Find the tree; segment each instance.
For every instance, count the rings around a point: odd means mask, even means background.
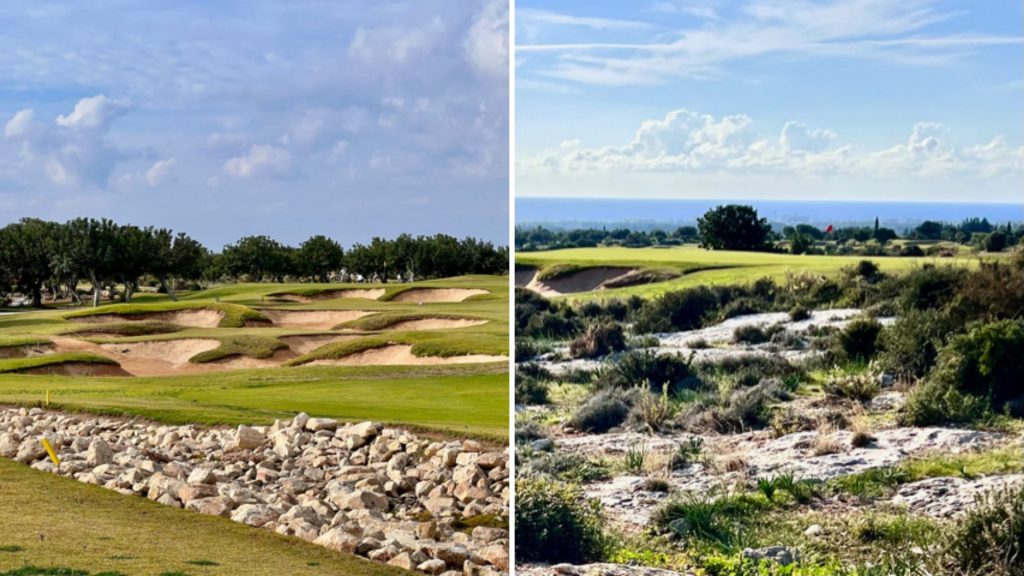
[[[790,252],[793,254],[806,254],[814,244],[814,239],[807,235],[803,234],[798,234],[792,237],[790,247]]]
[[[914,230],[914,234],[917,238],[927,240],[938,240],[942,238],[944,227],[942,223],[931,221],[924,221]]]
[[[31,218],[25,218],[19,222],[7,226],[0,231],[0,268],[6,270],[4,274],[17,289],[31,296],[33,306],[38,307],[42,305],[42,287],[53,275],[52,263],[56,252],[56,238],[57,226],[53,223]]]
[[[58,242],[60,253],[66,258],[65,263],[69,266],[64,272],[67,278],[74,278],[73,282],[76,286],[78,278],[84,277],[89,279],[93,289],[93,307],[99,306],[102,285],[113,276],[117,263],[117,225],[109,219],[78,218],[70,221],[62,227]]]
[[[1007,235],[999,230],[988,235],[985,239],[983,243],[984,250],[988,252],[1001,252],[1007,245]]]
[[[698,219],[699,240],[701,247],[713,250],[735,250],[758,251],[765,249],[766,241],[770,228],[767,219],[759,218],[757,211],[753,207],[738,205],[726,205],[714,208]]]
[[[301,274],[311,277],[320,282],[326,282],[331,272],[338,270],[343,266],[344,258],[344,252],[340,245],[333,240],[322,235],[315,235],[303,242],[295,253],[296,261],[296,270]]]

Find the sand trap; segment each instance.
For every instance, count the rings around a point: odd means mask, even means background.
[[[518,287],[526,287],[533,281],[535,276],[537,273],[537,269],[532,267],[517,267],[515,270],[514,285]]]
[[[479,354],[449,357],[422,357],[412,354],[412,345],[389,345],[360,352],[338,359],[324,359],[311,362],[306,365],[349,366],[391,365],[435,365],[498,362],[507,362],[508,358],[504,356]]]
[[[154,321],[162,321],[184,326],[202,328],[213,328],[218,327],[223,317],[220,311],[206,309],[196,309],[192,310],[186,310],[125,315],[117,314],[102,314],[70,318],[71,321],[89,323],[128,322]]]
[[[260,312],[270,319],[275,326],[292,327],[300,327],[318,329],[330,329],[339,324],[361,318],[376,313],[367,311],[315,310],[293,310],[271,309],[259,309]]]
[[[429,330],[440,330],[461,328],[486,324],[487,320],[463,319],[425,318],[426,319],[406,320],[390,325],[385,329],[392,330],[416,331]]]
[[[0,359],[24,358],[45,355],[54,352],[54,347],[49,344],[39,344],[33,345],[6,347],[0,348]]]
[[[400,302],[429,303],[454,302],[461,302],[472,296],[486,294],[490,292],[480,289],[437,288],[414,288],[401,293],[395,296],[391,301]]]
[[[130,358],[140,360],[157,361],[177,368],[186,363],[195,355],[218,348],[220,344],[219,340],[209,339],[175,339],[173,340],[158,340],[141,342],[101,344],[102,349],[113,353],[120,358]]]
[[[354,298],[376,300],[385,294],[385,289],[381,288],[374,289],[343,289],[327,291],[310,295],[302,295],[290,293],[275,294],[275,298],[285,301],[305,303],[317,301],[345,298]]]
[[[58,364],[37,367],[19,371],[22,374],[45,375],[55,375],[79,377],[100,376],[132,376],[122,368],[118,366],[114,365],[83,362],[66,362]]]
[[[278,338],[285,342],[293,352],[299,355],[306,354],[328,344],[355,339],[364,337],[358,334],[344,335],[337,335],[326,334],[322,335],[308,335],[286,336]]]
[[[535,277],[528,283],[526,287],[546,297],[556,296],[564,294],[590,291],[602,288],[605,283],[611,282],[626,276],[635,271],[627,268],[607,267],[596,267],[582,270],[563,277],[551,279],[539,280]]]

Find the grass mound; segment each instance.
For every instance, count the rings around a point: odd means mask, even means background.
[[[276,351],[288,348],[287,344],[275,338],[253,335],[240,335],[220,338],[221,344],[218,348],[200,353],[188,360],[193,363],[203,363],[212,362],[235,356],[241,356],[258,359],[270,358]]]
[[[23,358],[5,359],[0,361],[0,373],[19,372],[29,371],[41,368],[69,364],[90,364],[114,366],[118,366],[117,362],[107,357],[89,353],[62,353]]]
[[[172,333],[183,330],[182,326],[168,322],[160,321],[141,321],[139,322],[115,322],[107,324],[99,324],[74,329],[63,334],[68,335],[107,335],[125,337],[130,337]]]
[[[210,310],[221,313],[222,317],[218,326],[222,328],[236,328],[243,327],[250,323],[269,323],[270,319],[257,311],[243,305],[219,302],[211,303],[176,302],[164,302],[153,304],[115,304],[76,312],[66,315],[65,319],[88,318],[94,316],[101,316],[110,315],[124,317],[144,317],[152,315],[197,310]]]

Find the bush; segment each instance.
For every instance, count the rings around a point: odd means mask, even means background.
[[[574,358],[595,358],[626,349],[626,345],[622,326],[612,321],[588,325],[585,333],[572,342],[570,346],[570,355]]]
[[[757,325],[744,325],[736,328],[733,333],[733,343],[759,344],[768,341],[768,336],[763,328]]]
[[[619,426],[626,421],[633,400],[620,390],[610,389],[601,391],[591,397],[578,409],[569,422],[574,429],[585,432],[602,433]]]
[[[574,485],[539,477],[519,477],[516,482],[515,523],[516,527],[515,555],[518,561],[562,562],[580,563],[602,559],[606,548],[606,540],[601,527],[604,521],[599,501],[587,500],[579,489]]]
[[[712,431],[722,433],[737,433],[753,429],[763,428],[769,424],[771,417],[770,403],[775,401],[785,394],[781,387],[781,382],[772,378],[752,387],[735,390],[717,405],[694,406],[683,417],[688,429],[697,432]]]
[[[692,375],[689,363],[677,354],[659,354],[649,351],[632,351],[619,357],[617,362],[610,367],[603,369],[597,377],[596,384],[599,388],[608,388],[627,389],[640,387],[649,384],[654,392],[660,392],[664,385],[671,391],[683,388]]]
[[[515,384],[515,401],[517,404],[530,405],[538,405],[549,403],[548,392],[548,387],[547,383],[536,378],[517,374]]]
[[[885,371],[906,378],[921,378],[934,366],[939,350],[953,327],[945,314],[936,310],[919,311],[914,309],[908,311],[893,324],[882,331],[878,343],[881,350],[878,359],[880,367]]]
[[[653,521],[659,529],[681,539],[708,542],[722,546],[729,546],[740,540],[742,535],[768,505],[745,494],[685,493],[671,500],[655,513]]]
[[[1024,576],[1024,487],[1002,489],[990,494],[979,502],[979,506],[971,511],[957,523],[946,553],[952,573],[974,576],[988,575],[997,576]]]
[[[580,454],[552,453],[547,453],[531,459],[524,469],[530,473],[547,475],[559,480],[577,483],[584,483],[607,479],[612,475],[608,467],[603,463],[594,461]]]
[[[964,394],[988,400],[993,410],[998,411],[1009,409],[1016,414],[1021,414],[1024,395],[1024,322],[1004,320],[973,328],[968,334],[955,337],[940,354],[939,366],[934,377],[938,382],[943,383]]]
[[[982,418],[988,411],[987,402],[983,399],[963,394],[947,383],[939,380],[929,380],[915,387],[908,396],[899,417],[900,424],[911,426],[926,426],[960,422],[970,422]]]
[[[966,271],[960,267],[927,265],[919,269],[909,272],[899,279],[893,281],[898,283],[901,288],[899,298],[902,310],[913,309],[919,310],[934,309],[940,309],[950,303],[958,293],[967,275]]]
[[[823,386],[823,391],[829,396],[848,399],[863,403],[871,400],[880,392],[881,388],[877,378],[869,371],[856,374],[847,374],[839,373],[831,375],[829,379]]]
[[[629,420],[632,426],[651,432],[659,432],[667,426],[676,414],[676,406],[668,399],[668,388],[663,388],[661,394],[653,393],[648,387],[640,393],[640,397],[634,404],[629,415]]]
[[[637,333],[665,332],[691,330],[701,327],[704,318],[717,311],[720,305],[719,296],[706,285],[681,291],[666,293],[644,306],[638,313],[634,328]]]
[[[810,319],[811,313],[809,309],[801,304],[797,304],[790,309],[788,313],[792,322],[798,322]]]
[[[914,244],[908,244],[904,245],[900,251],[900,256],[905,257],[921,257],[925,256],[924,250],[918,245]]]
[[[856,361],[868,361],[876,354],[878,338],[883,326],[876,320],[868,318],[859,318],[848,323],[838,336],[838,344],[841,351],[846,358]]]

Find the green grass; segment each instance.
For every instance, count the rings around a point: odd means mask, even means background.
[[[516,265],[536,267],[541,278],[553,273],[560,277],[566,274],[558,270],[580,269],[594,267],[616,267],[641,269],[676,270],[681,276],[667,281],[570,295],[572,299],[623,297],[635,294],[644,297],[651,297],[670,291],[705,284],[743,284],[765,277],[781,279],[789,272],[805,271],[830,275],[865,259],[875,261],[884,272],[904,271],[927,264],[977,265],[979,258],[967,256],[951,258],[925,257],[914,258],[894,257],[795,255],[774,253],[703,250],[694,244],[668,248],[639,248],[605,247],[566,249],[516,254]],[[997,254],[986,258],[999,258]]]
[[[185,328],[169,322],[155,321],[138,321],[134,322],[122,322],[100,323],[78,326],[64,333],[64,335],[88,335],[94,333],[125,337],[142,336],[161,334],[168,334],[180,331]]]
[[[45,338],[29,336],[8,336],[0,335],[0,349],[7,348],[16,348],[38,346],[43,346],[51,344],[51,341]]]
[[[295,538],[287,538],[266,530],[247,527],[224,518],[205,516],[164,506],[143,498],[122,495],[102,488],[45,473],[5,460],[0,460],[0,535],[4,550],[0,555],[0,575],[41,575],[56,576],[113,574],[154,575],[170,573],[207,574],[222,576],[257,576],[345,574],[355,576],[396,576],[408,573],[395,568],[331,551]]]
[[[370,419],[420,429],[491,439],[506,439],[508,424],[508,382],[505,362],[472,365],[379,367],[290,366],[160,377],[70,377],[51,375],[3,374],[0,378],[0,404],[38,404],[51,389],[52,405],[71,410],[142,416],[163,422],[213,424],[267,423],[305,411],[313,415],[353,420]],[[264,359],[285,346],[280,338],[294,335],[339,334],[333,331],[263,324],[246,327],[242,320],[259,307],[287,310],[364,310],[380,313],[356,324],[368,332],[363,338],[342,343],[361,342],[360,347],[392,342],[412,345],[414,355],[445,356],[468,354],[508,355],[508,277],[499,276],[468,276],[385,287],[389,292],[421,287],[478,288],[489,292],[460,303],[417,303],[346,299],[323,300],[309,303],[280,303],[267,299],[272,293],[372,287],[365,285],[247,283],[227,285],[190,293],[179,293],[180,302],[172,302],[164,294],[140,293],[132,304],[113,304],[71,312],[64,310],[43,310],[0,316],[0,341],[72,336],[74,331],[143,325],[143,330],[114,331],[117,336],[78,336],[93,343],[120,343],[182,339],[217,339],[223,345],[192,359],[198,363],[239,355]],[[181,327],[173,332],[165,332],[166,323],[148,321],[85,325],[68,319],[82,315],[120,313],[128,315],[209,307],[231,313],[230,321],[216,328]],[[452,330],[375,332],[399,321],[428,317],[485,319],[485,324]],[[23,367],[22,358],[0,361],[0,367]],[[346,347],[331,346],[317,354],[344,354]]]
[[[236,304],[215,302],[207,302],[201,303],[164,301],[166,302],[113,304],[71,313],[65,317],[70,319],[81,318],[98,315],[114,315],[124,317],[138,316],[157,313],[190,310],[212,310],[220,312],[223,316],[220,322],[220,327],[228,328],[245,326],[247,322],[270,322],[263,314],[246,306]]]
[[[20,372],[37,368],[73,363],[117,365],[117,362],[109,358],[89,353],[58,353],[60,354],[45,355],[22,358],[4,359],[0,360],[0,373]]]

